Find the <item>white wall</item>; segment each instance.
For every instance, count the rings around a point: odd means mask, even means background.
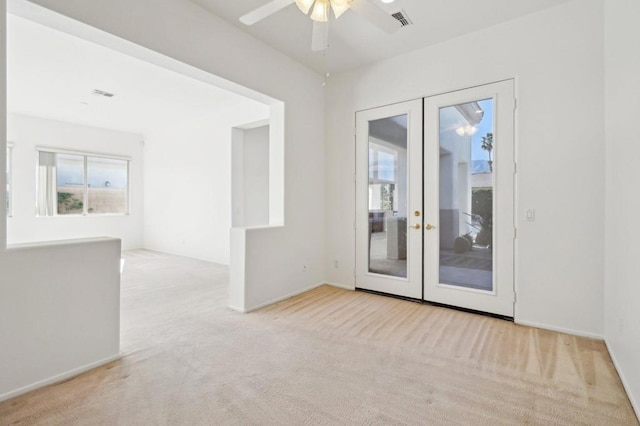
[[[333,74],[329,82],[326,106],[327,138],[327,208],[327,275],[330,282],[354,286],[354,204],[355,190],[353,184],[355,111],[515,77],[518,101],[517,122],[517,155],[518,165],[516,214],[518,230],[516,268],[517,297],[516,318],[519,322],[594,336],[603,336],[603,300],[604,214],[603,37],[602,0],[588,0],[571,2],[472,34],[342,74]],[[523,215],[526,208],[536,208],[536,222],[525,222]],[[334,260],[338,260],[339,269],[334,267]]]
[[[119,281],[120,240],[114,239],[84,239],[62,243],[16,246],[3,252],[0,258],[0,322],[2,341],[0,353],[0,401],[41,386],[60,380],[119,357],[120,286]]]
[[[269,107],[250,100],[246,104],[229,110],[169,125],[159,126],[157,132],[145,134],[145,164],[144,173],[145,189],[144,242],[145,248],[229,265],[231,214],[231,143],[232,127],[252,121],[265,120],[269,115]]]
[[[28,242],[58,240],[87,237],[109,236],[121,239],[123,249],[142,248],[143,198],[143,141],[140,135],[90,127],[16,114],[8,114],[7,133],[8,140],[13,143],[12,159],[13,167],[13,198],[13,217],[8,219],[7,238],[9,244]],[[35,205],[36,195],[36,174],[37,154],[36,147],[46,147],[69,150],[117,155],[131,158],[130,169],[130,214],[117,216],[90,215],[92,216],[37,217]]]
[[[269,224],[269,126],[263,126],[252,129],[248,129],[244,131],[243,145],[243,182],[244,186],[243,191],[243,222],[242,226],[257,226]]]
[[[640,157],[640,140],[637,115],[640,110],[640,47],[640,3],[636,0],[605,1],[605,40],[607,163],[607,185],[605,233],[606,237],[605,311],[605,335],[608,346],[637,414],[640,415],[640,247],[635,240],[640,208],[640,199],[638,195],[639,179],[637,164]]]

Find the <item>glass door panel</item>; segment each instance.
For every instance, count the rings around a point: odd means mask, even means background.
[[[494,175],[492,156],[494,139],[493,118],[493,98],[439,108],[439,239],[439,267],[440,283],[493,292],[493,223]]]
[[[369,154],[368,209],[369,231],[369,272],[405,278],[407,277],[407,210],[407,114],[369,121]]]

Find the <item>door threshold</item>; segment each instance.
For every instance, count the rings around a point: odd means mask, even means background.
[[[377,291],[359,288],[356,287],[356,291],[387,297],[398,299],[411,302],[450,309],[483,316],[494,318],[511,322],[514,322],[514,318],[512,317],[466,308],[429,301],[386,293]]]
[[[497,314],[466,308],[429,301],[424,300],[423,303],[428,305],[446,308],[464,312],[483,316],[490,317],[507,321],[514,322],[514,318],[512,317]]]
[[[424,302],[423,300],[414,298],[387,293],[367,289],[359,288],[356,287],[355,290],[358,291],[362,292],[376,295],[389,297],[393,298],[421,304]]]

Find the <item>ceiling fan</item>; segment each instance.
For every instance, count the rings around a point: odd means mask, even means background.
[[[264,5],[240,17],[239,20],[246,25],[252,25],[262,20],[288,6],[295,3],[302,12],[313,20],[312,45],[312,51],[322,51],[328,47],[328,20],[332,10],[336,20],[349,9],[359,14],[387,33],[394,33],[402,26],[400,22],[375,3],[379,0],[272,0]],[[389,3],[388,0],[382,2]]]

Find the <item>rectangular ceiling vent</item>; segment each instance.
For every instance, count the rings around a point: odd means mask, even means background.
[[[111,98],[115,96],[115,95],[116,94],[112,93],[98,89],[94,89],[92,92],[93,95],[106,97]]]
[[[408,26],[413,24],[413,22],[408,18],[407,13],[403,10],[401,10],[397,12],[392,14],[392,18],[393,17],[400,22],[402,27]]]

